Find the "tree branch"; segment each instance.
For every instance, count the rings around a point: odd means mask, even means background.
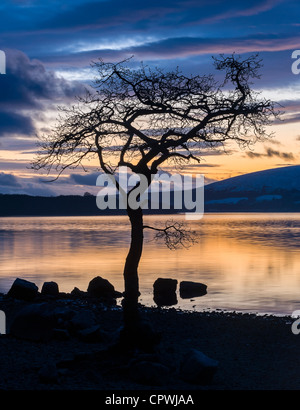
[[[196,233],[190,229],[187,225],[181,222],[170,220],[172,221],[166,221],[165,228],[159,228],[147,225],[143,225],[143,229],[148,229],[153,230],[157,232],[154,238],[157,240],[163,239],[166,245],[169,249],[174,250],[184,247],[184,248],[188,248],[197,242]]]

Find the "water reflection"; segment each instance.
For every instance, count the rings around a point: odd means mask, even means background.
[[[199,242],[188,250],[170,251],[162,245],[151,241],[152,237],[150,232],[146,234],[146,242],[140,268],[140,280],[141,302],[153,306],[153,282],[159,277],[177,279],[178,283],[185,280],[202,282],[208,286],[207,295],[192,299],[183,299],[177,293],[178,307],[189,309],[222,309],[289,314],[300,307],[300,258],[299,251],[300,223],[300,214],[246,214],[232,215],[228,214],[216,215],[211,214],[196,222],[189,222],[199,235]],[[6,292],[15,278],[20,277],[33,281],[41,288],[44,281],[57,280],[61,291],[70,292],[75,286],[86,291],[89,282],[93,277],[100,275],[110,280],[119,291],[123,291],[123,265],[129,245],[129,225],[126,217],[84,217],[72,218],[58,217],[54,218],[0,218],[0,292]],[[146,223],[157,223],[167,218],[147,216]]]

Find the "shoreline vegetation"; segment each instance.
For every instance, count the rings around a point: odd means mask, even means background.
[[[0,296],[0,309],[6,313],[6,334],[0,335],[1,367],[0,390],[114,390],[118,391],[141,390],[171,390],[175,391],[206,390],[298,390],[300,386],[299,368],[297,357],[299,336],[292,333],[291,326],[294,320],[290,317],[219,311],[190,312],[172,308],[148,308],[140,306],[142,316],[160,336],[160,342],[152,349],[114,350],[114,341],[122,322],[122,310],[116,303],[116,299],[123,296],[111,288],[112,293],[100,296],[90,291],[84,292],[76,288],[69,294],[59,292],[55,282],[48,282],[40,292],[31,284],[22,282],[29,287],[21,292],[16,288]],[[195,360],[195,354],[201,360],[202,373],[187,363]]]
[[[96,216],[117,216],[126,215],[126,211],[121,209],[111,209],[101,210],[97,208],[96,201],[96,196],[90,195],[64,195],[48,197],[40,196],[34,196],[19,194],[0,194],[1,206],[0,213],[0,217],[42,217],[61,216],[65,217]],[[205,186],[204,214],[227,213],[300,213],[300,195],[298,190],[284,192],[280,191],[276,191],[277,195],[264,195],[264,192],[250,192],[246,191],[238,194],[240,198],[236,198],[237,194],[225,191],[225,192],[209,192],[210,185]],[[171,209],[164,209],[161,205],[159,209],[143,209],[144,215],[176,215],[192,211],[184,209],[175,209],[171,201]]]

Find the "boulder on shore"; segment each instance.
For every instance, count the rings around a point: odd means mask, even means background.
[[[182,299],[186,299],[196,297],[202,296],[206,294],[207,294],[207,285],[204,284],[199,282],[185,281],[181,281],[180,284],[179,290],[180,296]]]
[[[18,338],[33,341],[47,341],[51,339],[53,335],[53,330],[57,325],[57,321],[54,313],[49,305],[45,303],[41,303],[39,304],[34,304],[26,306],[17,313],[12,322],[10,329],[10,333],[14,336]]]
[[[59,288],[57,283],[53,281],[49,281],[51,282],[44,282],[43,287],[42,285],[41,293],[42,295],[51,296],[59,296]]]
[[[28,301],[32,300],[37,296],[38,292],[38,287],[32,282],[23,279],[17,278],[16,278],[7,294],[7,296],[17,299]]]
[[[103,278],[99,276],[97,276],[90,281],[87,290],[88,296],[98,298],[117,298],[121,296],[123,295],[119,292],[115,291],[114,287],[108,280]]]
[[[205,385],[211,383],[214,375],[218,368],[218,361],[210,358],[200,351],[195,349],[191,349],[183,358],[180,365],[180,375],[182,379],[188,382],[194,384],[198,384]]]
[[[20,309],[13,319],[10,328],[10,334],[18,338],[26,340],[44,342],[54,339],[67,340],[71,336],[80,336],[81,331],[97,325],[97,320],[92,310],[88,308],[81,308],[76,310],[72,307],[66,306],[54,306],[50,303],[45,302],[41,303],[32,303]]]
[[[46,363],[48,364],[44,364],[39,371],[38,376],[41,383],[46,383],[53,384],[58,382],[58,372],[55,363]]]
[[[154,282],[153,287],[154,296],[153,298],[155,303],[159,306],[169,306],[176,305],[177,303],[176,288],[177,290],[177,281],[176,279],[164,278],[159,278]]]
[[[154,386],[159,386],[163,385],[170,376],[170,372],[168,368],[164,365],[160,363],[144,360],[146,361],[138,361],[132,364],[129,369],[129,375],[132,380],[140,384]]]

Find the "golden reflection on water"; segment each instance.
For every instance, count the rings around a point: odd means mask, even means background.
[[[140,280],[141,302],[148,305],[154,305],[152,291],[153,282],[159,277],[174,278],[179,282],[183,280],[201,281],[209,287],[207,295],[191,300],[183,300],[178,296],[178,307],[186,309],[220,309],[266,313],[290,314],[300,307],[300,258],[299,249],[300,227],[300,214],[222,214],[216,215],[208,214],[201,220],[188,223],[198,232],[198,243],[188,249],[170,251],[162,244],[151,241],[151,233],[146,233],[144,250],[139,270]],[[122,271],[129,244],[129,225],[126,217],[54,217],[52,218],[0,218],[0,292],[7,292],[16,276],[35,282],[40,290],[44,281],[55,280],[62,292],[70,292],[75,286],[85,291],[91,278],[99,275],[111,281],[117,290],[123,291],[123,282]],[[149,216],[145,218],[147,224],[163,224],[168,217]],[[175,216],[174,219],[183,219],[183,216]]]

